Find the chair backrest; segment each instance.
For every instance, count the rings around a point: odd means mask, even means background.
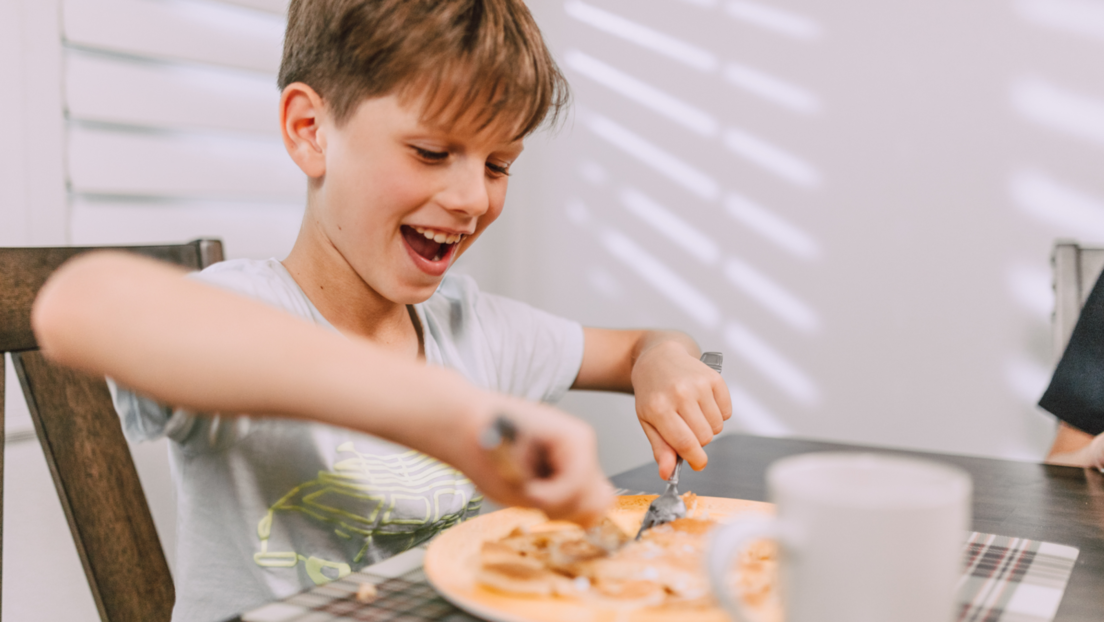
[[[52,364],[40,354],[30,324],[30,310],[35,297],[49,275],[68,259],[94,248],[61,247],[55,248],[0,248],[0,353],[10,352],[26,401],[101,619],[108,622],[169,621],[175,597],[172,579],[137,473],[104,379]],[[156,258],[191,269],[200,269],[223,259],[222,243],[217,240],[198,240],[186,244],[115,248]],[[0,479],[2,483],[4,360],[0,355]]]
[[[1055,361],[1061,358],[1071,337],[1082,308],[1098,278],[1104,269],[1104,248],[1093,248],[1083,247],[1074,241],[1061,240],[1056,242],[1052,256],[1052,263],[1054,282],[1055,306],[1052,329]]]

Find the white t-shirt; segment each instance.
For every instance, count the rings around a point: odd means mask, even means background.
[[[274,418],[199,415],[172,409],[109,383],[127,437],[133,441],[172,438],[170,463],[177,494],[176,602],[173,621],[220,621],[259,605],[333,579],[416,545],[478,511],[483,497],[462,473],[430,457],[372,436],[321,424]],[[426,363],[454,368],[477,386],[543,402],[558,400],[574,381],[583,358],[582,326],[509,299],[479,292],[472,278],[447,276],[430,300],[414,306],[423,330]],[[237,292],[334,330],[277,260],[227,260],[193,276],[199,280]]]

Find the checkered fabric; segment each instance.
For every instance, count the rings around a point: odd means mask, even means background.
[[[964,551],[964,571],[958,587],[958,599],[961,604],[958,622],[1049,622],[1053,620],[1078,553],[1077,548],[1043,542],[974,532],[969,535]],[[423,622],[431,620],[449,622],[474,622],[479,620],[450,605],[430,587],[422,570],[425,548],[419,547],[344,578],[246,613],[236,620],[243,622]],[[377,594],[370,604],[357,601],[356,593],[365,582],[375,585]]]
[[[968,537],[964,552],[964,571],[958,586],[958,599],[961,604],[958,622],[1050,622],[1054,618],[1079,552],[1077,548],[1045,542],[974,532]]]
[[[242,622],[335,622],[339,621],[380,622],[424,622],[428,620],[450,622],[478,622],[477,618],[472,617],[448,603],[430,587],[420,566],[421,555],[417,555],[419,566],[399,576],[386,577],[363,572],[353,573],[340,580],[295,595],[277,603],[272,603],[241,616]],[[376,593],[370,603],[359,602],[355,596],[364,583],[375,585]]]

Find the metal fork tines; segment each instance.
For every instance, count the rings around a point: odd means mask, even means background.
[[[649,505],[640,529],[635,539],[639,540],[644,531],[656,525],[667,523],[686,516],[687,510],[685,503],[679,495],[677,488],[679,473],[683,460],[680,455],[676,460],[676,464],[672,474],[668,479],[665,491]]]

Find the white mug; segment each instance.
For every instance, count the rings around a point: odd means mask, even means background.
[[[972,484],[968,475],[956,467],[917,459],[879,454],[845,453],[812,453],[781,459],[767,470],[768,493],[777,507],[777,516],[744,517],[717,529],[711,538],[707,563],[714,594],[733,619],[742,622],[749,620],[739,599],[728,592],[735,554],[753,538],[774,538],[778,544],[780,591],[786,622],[949,622],[955,613],[954,591],[960,574],[963,546],[970,522]]]

